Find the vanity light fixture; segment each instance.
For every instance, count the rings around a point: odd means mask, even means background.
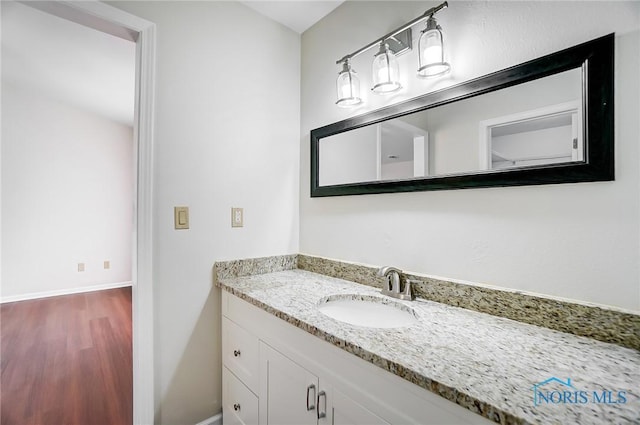
[[[338,60],[335,64],[342,64],[342,69],[339,73],[336,83],[337,97],[336,105],[343,107],[350,107],[363,103],[360,94],[360,80],[357,74],[351,67],[350,60],[375,46],[379,46],[379,51],[374,57],[372,65],[372,92],[379,94],[386,94],[394,92],[401,88],[399,66],[397,60],[397,56],[412,49],[411,27],[427,19],[427,25],[419,40],[418,76],[422,78],[442,76],[449,72],[450,66],[444,59],[444,52],[441,28],[435,20],[434,15],[441,10],[449,6],[446,1],[439,5],[429,9],[422,15],[352,53],[345,56]]]
[[[435,18],[432,14],[427,20],[426,27],[422,32],[418,43],[419,67],[417,73],[418,77],[423,78],[429,78],[441,76],[447,74],[450,70],[450,64],[444,61],[444,51],[443,38],[441,28],[437,23]]]
[[[344,59],[342,71],[339,74],[336,82],[337,94],[338,99],[336,103],[339,107],[349,107],[354,106],[362,102],[360,95],[360,80],[356,72],[351,68],[349,59]]]
[[[374,57],[372,65],[372,71],[373,87],[370,89],[375,93],[382,94],[390,93],[398,90],[402,87],[399,81],[399,66],[394,52],[390,50],[389,46],[385,40],[382,40],[380,44],[380,49]]]

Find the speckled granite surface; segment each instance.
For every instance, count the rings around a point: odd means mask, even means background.
[[[407,273],[403,277],[423,281],[421,285],[414,285],[414,293],[418,297],[450,305],[473,310],[577,335],[584,336],[640,350],[640,315],[632,314],[609,309],[549,299],[516,292],[496,290],[484,287],[468,285]],[[298,255],[298,268],[381,288],[384,282],[376,276],[377,269],[373,267],[304,255]]]
[[[244,276],[261,274],[285,270],[289,270],[297,268],[297,254],[286,255],[267,257],[222,261],[216,262],[214,269],[217,278],[239,277]]]
[[[404,302],[420,319],[417,324],[398,329],[376,329],[359,327],[336,321],[321,313],[317,307],[321,298],[336,294],[357,294],[380,296],[376,288],[301,270],[287,270],[278,272],[242,277],[218,277],[217,284],[226,290],[290,323],[388,371],[501,424],[640,424],[640,352],[619,346],[426,300]],[[564,380],[571,378],[572,391],[584,391],[589,398],[586,403],[544,404],[534,405],[533,386],[552,377]],[[625,391],[626,404],[594,403],[591,397],[594,392],[613,391],[614,400],[618,391]],[[552,382],[542,388],[550,391],[567,389]]]

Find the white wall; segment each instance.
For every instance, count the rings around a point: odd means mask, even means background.
[[[197,423],[221,411],[220,290],[213,287],[211,266],[217,260],[295,253],[298,249],[300,35],[235,2],[116,2],[110,4],[157,24],[157,64],[153,186],[154,220],[153,235],[155,348],[156,422],[168,424]],[[190,230],[173,230],[173,208],[176,204],[190,206]],[[244,228],[231,228],[231,207],[244,207]]]
[[[45,294],[79,290],[100,285],[131,282],[131,255],[133,206],[133,140],[131,127],[108,120],[92,113],[53,100],[2,80],[2,229],[2,299],[9,300]],[[85,263],[85,272],[78,272],[78,263]],[[103,269],[104,260],[110,261],[110,269]]]
[[[301,207],[300,250],[305,253],[378,265],[390,264],[407,270],[632,309],[640,309],[640,153],[638,149],[640,88],[639,38],[640,2],[451,2],[437,17],[445,32],[453,73],[450,78],[433,82],[414,79],[414,53],[400,57],[405,89],[389,98],[369,96],[367,105],[351,111],[336,108],[333,88],[338,69],[334,61],[417,16],[438,2],[347,2],[302,35]],[[619,34],[616,38],[615,104],[616,181],[608,182],[371,195],[310,199],[309,194],[309,130],[447,85],[493,72],[615,31]],[[366,85],[371,56],[353,62]]]

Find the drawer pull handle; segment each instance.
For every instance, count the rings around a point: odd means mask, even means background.
[[[233,405],[234,411],[239,411],[241,406],[239,406],[241,405],[237,403]]]
[[[317,399],[317,403],[318,407],[317,412],[317,419],[325,418],[326,416],[326,405],[327,399],[325,391],[320,391],[318,394]],[[324,401],[324,408],[322,412],[321,413],[320,406],[320,398],[323,397]]]
[[[306,405],[307,411],[310,411],[315,409],[315,405],[312,403],[315,401],[316,395],[316,388],[314,384],[312,384],[307,387],[306,400]],[[311,398],[311,405],[310,402],[310,393],[312,389],[313,391],[313,395]]]
[[[234,357],[239,357],[241,355],[241,351],[239,350],[235,350],[233,351]]]

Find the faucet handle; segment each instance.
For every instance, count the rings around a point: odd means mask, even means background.
[[[408,279],[405,279],[405,283],[404,288],[403,295],[407,296],[411,298],[412,298],[412,290],[411,283],[412,285],[412,280]]]
[[[412,285],[421,283],[423,282],[419,280],[409,279],[405,279],[404,292],[403,290],[402,295],[406,298],[411,300],[415,299],[412,288]]]

